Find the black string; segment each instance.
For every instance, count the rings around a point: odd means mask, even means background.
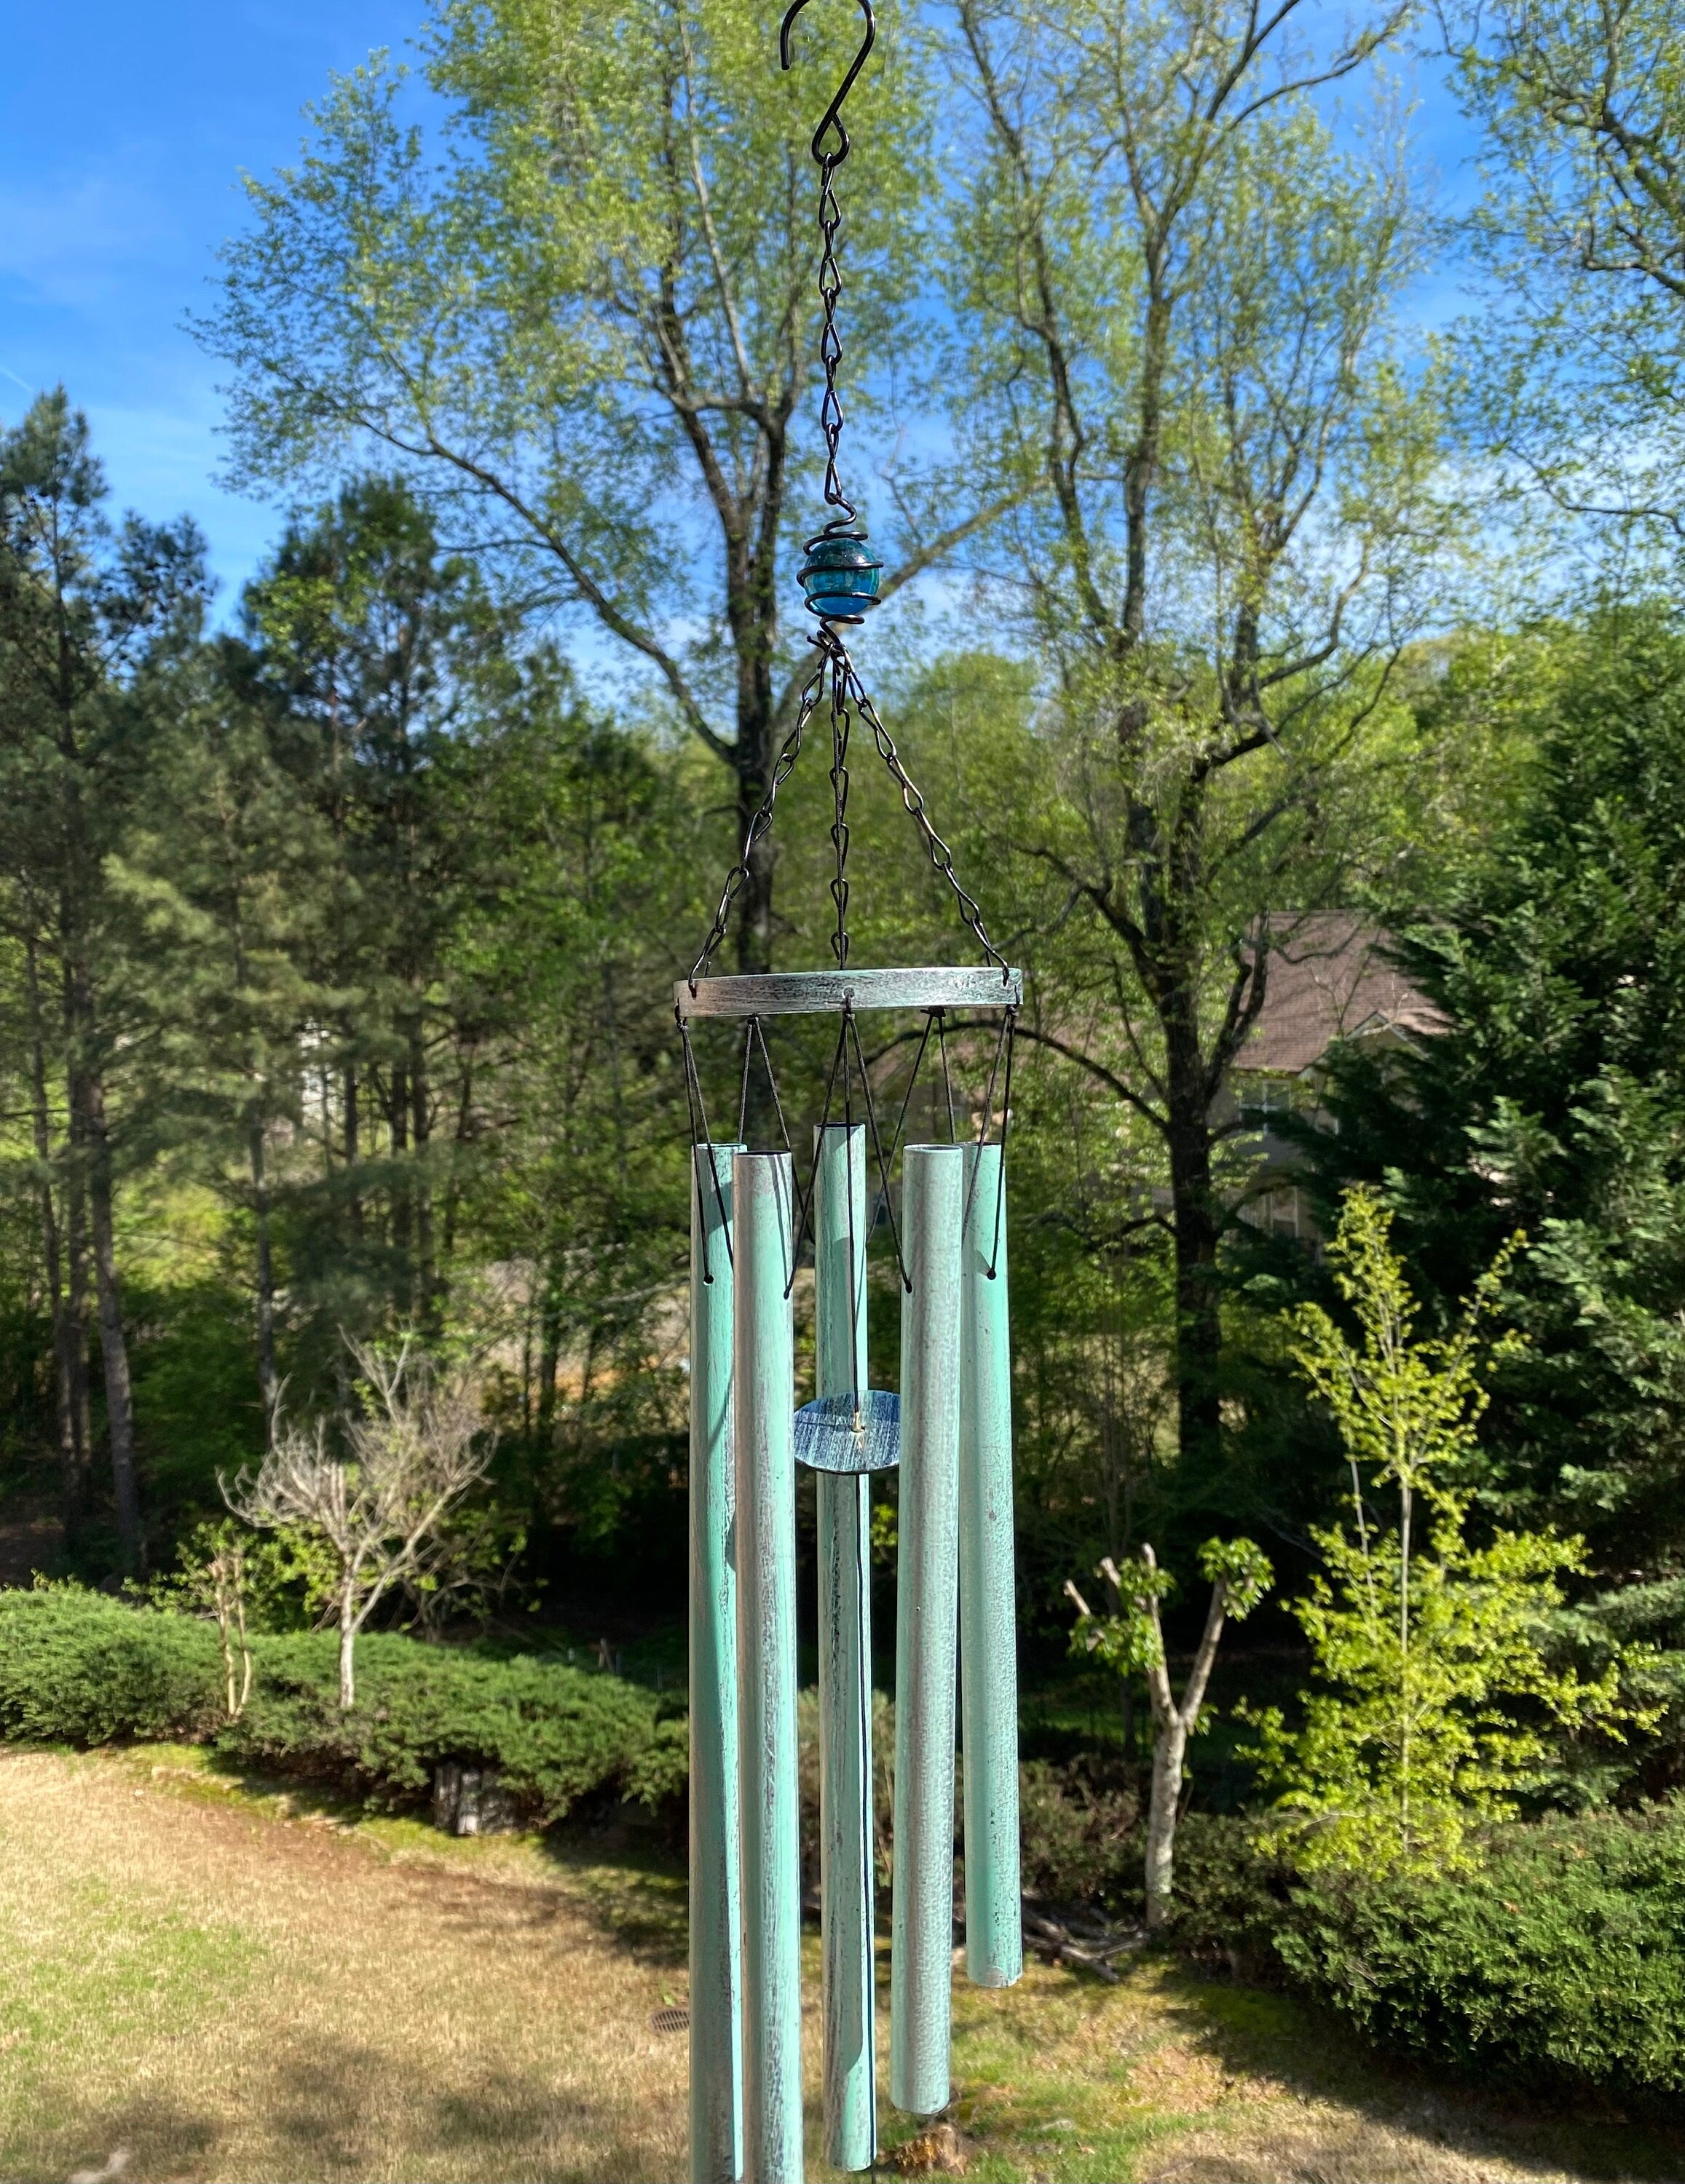
[[[798,1200],[800,1213],[795,1237],[794,1262],[799,1262],[812,1207],[818,1166],[817,1152],[805,1196]],[[829,1120],[837,1070],[845,1056],[850,1006],[845,1003],[836,1049],[833,1059],[822,1111],[821,1128]],[[793,1290],[794,1273],[792,1270],[791,1286]]]
[[[745,1020],[739,1105],[739,1140],[747,1143],[746,1122],[752,1047],[754,1017]]]
[[[850,1073],[845,1056],[844,1071],[844,1116],[849,1266],[849,1335],[852,1429],[858,1435],[862,1426],[860,1349],[861,1302],[853,1190],[851,1090]],[[862,1558],[867,1549],[862,1541]]]
[[[845,692],[853,699],[859,718],[864,722],[887,768],[901,792],[903,806],[916,824],[936,873],[946,882],[957,900],[962,922],[973,934],[988,961],[1001,970],[1003,985],[1010,983],[1011,972],[1005,959],[989,937],[977,900],[963,888],[955,871],[952,851],[935,828],[928,814],[923,796],[908,774],[892,736],[880,719],[839,636],[826,627],[814,640],[834,649],[834,675],[840,667]]]
[[[926,1011],[924,1028],[899,1114],[890,1151],[890,1157],[892,1162],[899,1150],[909,1106],[917,1084],[925,1051],[931,1034],[935,1012]]]
[[[772,1061],[766,1043],[759,1016],[751,1018],[750,1022],[760,1046],[784,1150],[794,1154],[785,1120]]]
[[[675,1007],[675,1016],[681,1034],[692,1136],[693,1170],[695,1152],[700,1142],[708,1152],[708,1165],[729,1264],[735,1268],[730,1228],[706,1112],[706,1106],[687,1023]],[[712,1285],[713,1279],[708,1252],[706,1219],[701,1221],[704,1285]],[[697,1136],[700,1115],[700,1139]]]
[[[992,1282],[998,1275],[1003,1209],[1007,1142],[1011,1117],[1011,1089],[1015,1031],[1015,1011],[1007,1011],[1007,1039],[1005,1078],[1002,1098],[996,1215],[990,1261],[985,1270],[986,1278]]]
[[[889,1221],[898,1267],[905,1290],[910,1294],[912,1287],[907,1271],[892,1203],[888,1168],[878,1128],[875,1108],[852,1009],[845,1011],[845,1022],[854,1041],[856,1062],[859,1068],[868,1123],[878,1160],[886,1213]]]
[[[949,1128],[949,1143],[957,1142],[952,1091],[946,1039],[946,1011],[940,1010],[935,1012]]]
[[[1000,1034],[985,1095],[985,1106],[978,1140],[979,1150],[986,1142],[993,1111],[994,1094],[1003,1053],[1007,1050],[1009,1033],[1015,1013],[1009,1008],[1003,1014]],[[981,1164],[980,1158],[973,1167],[968,1189],[962,1226],[962,1235],[969,1226]]]

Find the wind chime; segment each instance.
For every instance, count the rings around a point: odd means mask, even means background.
[[[1020,976],[997,951],[851,660],[843,636],[875,603],[882,570],[838,481],[837,173],[851,148],[840,112],[876,36],[870,0],[861,0],[866,36],[817,129],[827,523],[808,543],[801,576],[817,660],[701,952],[674,993],[692,1118],[690,1532],[690,2143],[694,2184],[793,2184],[803,2176],[796,1700],[795,1465],[816,1473],[818,1566],[823,2061],[825,2157],[844,2170],[867,2170],[876,2159],[870,1478],[899,1464],[890,2099],[903,2111],[931,2115],[949,2104],[957,1666],[961,1682],[967,1973],[974,1983],[1005,1986],[1021,1975],[1010,1400],[1004,1155]],[[828,699],[834,791],[833,967],[814,972],[711,976],[735,900],[815,716]],[[851,732],[863,723],[984,961],[979,967],[862,969],[851,963],[848,799]],[[764,1020],[788,1016],[835,1018],[837,1034],[805,1188],[789,1144]],[[866,1240],[879,1221],[888,1227],[901,1292],[900,1393],[868,1386]],[[898,1122],[885,1135],[858,1023],[871,1011],[925,1018]],[[738,1135],[713,1140],[691,1026],[719,1017],[744,1026]],[[980,1117],[956,1125],[946,1026],[953,1010],[996,1028]],[[795,1407],[792,1301],[798,1264],[811,1239],[814,1268],[816,1394]],[[909,1106],[934,1035],[947,1098],[948,1141],[901,1146]],[[758,1051],[782,1143],[767,1150],[748,1144],[750,1067]],[[784,68],[803,0],[795,0],[780,27]]]

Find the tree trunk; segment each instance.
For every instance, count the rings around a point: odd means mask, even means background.
[[[470,1044],[461,1062],[452,1159],[446,1193],[442,1240],[443,1257],[447,1268],[454,1262],[457,1220],[461,1198],[460,1179],[464,1150],[469,1144],[473,1111],[475,1048]]]
[[[748,853],[748,872],[737,900],[737,968],[740,973],[761,973],[772,968],[773,846],[770,835],[765,833]],[[740,724],[738,763],[738,827],[739,855],[765,792],[767,772],[764,733],[755,739],[759,749],[744,752]]]
[[[115,1255],[111,1169],[103,1086],[96,1072],[82,1072],[78,1089],[84,1120],[97,1299],[119,1546],[126,1569],[140,1571],[143,1563],[131,1374],[122,1320],[121,1293]]]
[[[546,1262],[542,1295],[540,1352],[538,1384],[537,1432],[538,1447],[548,1451],[552,1441],[557,1390],[561,1314],[558,1285],[558,1270],[553,1258]]]
[[[1171,1111],[1168,1142],[1171,1181],[1175,1284],[1177,1395],[1180,1459],[1214,1467],[1220,1452],[1220,1373],[1222,1345],[1218,1268],[1218,1230],[1211,1169],[1211,1135],[1202,1095],[1202,1069],[1194,1087],[1178,1084],[1173,1050],[1170,1085]]]
[[[1156,1717],[1145,1871],[1147,1925],[1150,1930],[1162,1924],[1169,1913],[1173,1889],[1173,1848],[1180,1794],[1187,1731],[1181,1720],[1174,1715]]]
[[[396,1267],[396,1278],[406,1295],[413,1292],[411,1197],[413,1180],[405,1159],[409,1149],[409,1094],[407,1070],[402,1063],[393,1064],[387,1106],[391,1153],[390,1225],[389,1232]]]
[[[263,1123],[260,1117],[252,1117],[248,1131],[248,1157],[253,1193],[256,1245],[255,1298],[259,1379],[265,1415],[266,1441],[272,1431],[280,1390],[276,1351],[273,1273]]]
[[[33,932],[25,939],[26,989],[31,1016],[31,1083],[33,1137],[40,1177],[39,1199],[53,1342],[57,1426],[60,1455],[62,1517],[66,1547],[78,1546],[86,1521],[89,1490],[87,1442],[85,1433],[85,1401],[79,1406],[72,1312],[65,1293],[60,1234],[53,1193],[51,1131],[47,1092],[44,1037],[40,1004],[36,940]]]
[[[342,1585],[339,1613],[338,1678],[338,1704],[342,1711],[348,1712],[354,1706],[354,1642],[356,1632],[354,1594],[349,1576]]]
[[[85,1181],[81,1165],[80,1124],[73,1107],[70,1117],[71,1146],[65,1181],[65,1242],[70,1362],[74,1428],[85,1480],[92,1484],[93,1437],[92,1422],[88,1340],[87,1228]]]
[[[343,1157],[347,1176],[347,1212],[352,1237],[360,1242],[364,1231],[363,1208],[355,1176],[360,1158],[360,1117],[358,1078],[354,1065],[348,1064],[343,1071]]]
[[[410,1133],[414,1156],[411,1169],[416,1247],[416,1270],[410,1309],[424,1329],[438,1333],[438,1279],[434,1253],[432,1207],[427,1158],[431,1132],[431,1113],[426,1056],[420,1022],[410,1026],[409,1067]]]

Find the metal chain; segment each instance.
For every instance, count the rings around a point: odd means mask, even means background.
[[[801,694],[796,722],[780,750],[764,796],[750,822],[739,859],[728,875],[712,925],[704,945],[689,973],[689,983],[694,994],[698,979],[707,972],[713,953],[725,936],[733,905],[746,880],[754,849],[771,824],[777,794],[788,778],[800,753],[804,734],[824,683],[828,664],[823,653],[818,665]]]
[[[901,793],[904,807],[917,824],[934,867],[955,894],[962,922],[973,934],[987,960],[1009,978],[1007,963],[988,934],[978,903],[956,876],[952,852],[928,816],[923,795],[907,772],[891,735],[880,719],[836,631],[823,625],[809,638],[821,657],[802,691],[796,722],[781,749],[765,794],[751,822],[741,855],[727,877],[712,927],[689,977],[693,993],[725,934],[733,905],[747,877],[752,850],[771,824],[776,797],[795,764],[810,721],[829,674],[833,710],[833,783],[837,810],[831,836],[837,850],[837,868],[831,890],[838,909],[838,927],[832,943],[840,967],[845,965],[850,945],[845,921],[848,888],[845,872],[848,831],[845,817],[849,780],[845,765],[849,727],[846,702],[851,699]]]
[[[837,374],[842,352],[836,321],[836,308],[842,286],[835,254],[835,242],[843,218],[834,186],[835,172],[848,152],[845,135],[840,148],[820,158],[819,215],[822,248],[817,283],[822,306],[823,326],[820,350],[825,382],[819,417],[828,453],[823,492],[825,504],[840,510],[850,523],[856,520],[856,509],[841,491],[837,469],[837,454],[844,420],[837,389]]]
[[[830,833],[835,853],[835,871],[829,888],[837,912],[832,946],[839,970],[846,968],[851,943],[846,922],[850,891],[846,872],[850,832],[846,816],[850,785],[847,760],[851,720],[833,660],[831,677],[831,710],[833,757],[830,776],[834,794],[834,822]]]
[[[832,652],[834,671],[840,674],[844,688],[873,735],[877,748],[901,792],[904,807],[917,824],[935,868],[951,889],[958,902],[962,920],[981,947],[987,961],[1002,970],[1004,982],[1009,975],[1007,962],[990,939],[976,900],[962,886],[955,872],[952,853],[929,818],[922,794],[906,771],[892,737],[881,722],[839,637],[827,628],[815,639]]]

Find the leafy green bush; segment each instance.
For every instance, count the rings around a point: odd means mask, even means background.
[[[360,1643],[359,1706],[343,1715],[338,1706],[337,1636],[331,1633],[254,1638],[256,1682],[242,1719],[226,1724],[217,1634],[207,1622],[130,1606],[75,1587],[0,1592],[0,1737],[94,1745],[124,1738],[215,1738],[234,1762],[331,1785],[393,1811],[425,1804],[437,1763],[453,1758],[495,1767],[518,1810],[541,1825],[561,1818],[588,1795],[627,1796],[656,1809],[679,1798],[687,1776],[685,1724],[664,1718],[655,1696],[617,1679],[527,1658],[505,1661],[393,1635],[365,1635]]]
[[[414,1808],[427,1799],[434,1765],[449,1758],[496,1767],[503,1787],[527,1817],[544,1824],[561,1818],[587,1794],[605,1791],[637,1796],[655,1807],[683,1785],[686,1758],[682,1724],[661,1723],[653,1696],[617,1679],[529,1658],[498,1661],[395,1635],[365,1635],[360,1642],[357,1705],[346,1714],[338,1706],[337,1636],[326,1633],[254,1641],[259,1674],[253,1696],[240,1720],[220,1732],[218,1747],[237,1762],[333,1784],[388,1810]]]
[[[197,1737],[209,1732],[222,1715],[220,1660],[215,1632],[209,1624],[181,1618],[144,1613],[98,1593],[70,1586],[0,1591],[0,1738],[97,1746],[119,1738]]]
[[[1263,1983],[1280,1983],[1287,1975],[1277,1942],[1292,1913],[1292,1897],[1302,1877],[1274,1848],[1267,1824],[1236,1816],[1190,1813],[1180,1825],[1176,1841],[1175,1891],[1168,1937],[1174,1947],[1203,1962],[1225,1967],[1233,1975]]]
[[[1276,1950],[1292,1978],[1386,2045],[1543,2085],[1571,2078],[1628,2092],[1685,2091],[1685,1807],[1674,1804],[1636,1817],[1607,1813],[1497,1830],[1477,1872],[1422,1880],[1323,1875],[1294,1893],[1291,1916],[1276,1938]]]
[[[1178,1908],[1170,1937],[1178,1947],[1253,1979],[1275,1975],[1341,2013],[1379,2044],[1458,2067],[1550,2088],[1574,2081],[1626,2093],[1685,2091],[1685,1802],[1630,1814],[1604,1812],[1493,1829],[1480,1839],[1473,1867],[1431,1876],[1403,1869],[1366,1875],[1347,1869],[1299,1873],[1264,1843],[1258,1823],[1193,1817],[1178,1848]]]
[[[1143,1903],[1144,1837],[1141,1802],[1131,1773],[1119,1763],[1085,1754],[1063,1763],[1037,1758],[1020,1766],[1021,1857],[1024,1891],[1050,1903],[1070,1905],[1096,1902],[1114,1911],[1141,1912]]]

